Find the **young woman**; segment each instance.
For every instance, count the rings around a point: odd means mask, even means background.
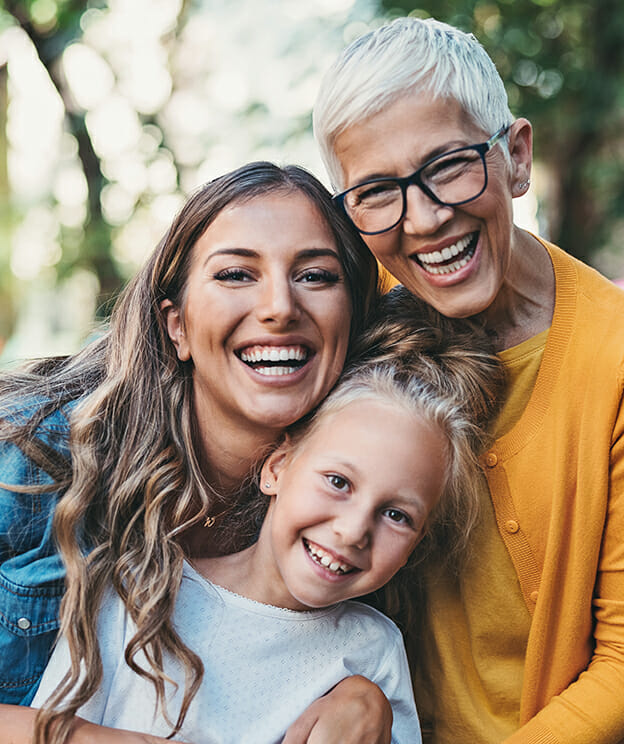
[[[94,673],[91,683],[95,689],[102,674],[94,626],[104,585],[111,584],[121,593],[137,625],[136,649],[160,666],[164,654],[173,653],[198,683],[202,673],[198,658],[181,639],[171,622],[183,570],[183,559],[219,549],[210,526],[237,500],[239,487],[258,456],[272,446],[284,429],[316,405],[335,383],[346,357],[350,336],[361,330],[376,289],[376,265],[346,221],[335,213],[325,188],[303,169],[257,162],[212,181],[190,198],[149,260],[119,299],[108,333],[71,358],[46,360],[1,377],[0,472],[0,617],[0,728],[8,738],[32,735],[32,709],[15,707],[31,703],[60,623],[75,653]],[[374,685],[352,677],[319,703],[300,731],[320,726],[356,742],[371,708],[386,708]],[[70,741],[146,741],[141,737],[74,724]],[[332,703],[332,696],[349,699],[353,706]]]
[[[238,553],[186,561],[172,621],[176,631],[199,656],[205,669],[201,684],[191,701],[183,671],[170,655],[163,659],[163,670],[153,671],[149,658],[135,653],[136,625],[122,595],[109,590],[99,613],[97,633],[104,671],[100,687],[77,711],[80,716],[98,723],[157,734],[179,736],[186,741],[258,744],[281,741],[293,720],[317,698],[325,694],[349,674],[361,674],[378,684],[390,701],[393,709],[392,742],[418,744],[420,732],[402,636],[394,624],[370,606],[344,600],[374,592],[422,554],[413,553],[424,535],[435,536],[438,523],[456,527],[455,543],[464,543],[474,520],[482,428],[502,380],[501,368],[482,340],[440,332],[439,326],[428,326],[417,312],[405,312],[409,298],[395,317],[392,308],[365,334],[365,355],[355,361],[312,417],[289,428],[285,441],[265,461],[245,517],[267,511],[257,541]],[[63,740],[48,734],[55,710],[89,685],[90,669],[77,670],[63,685],[63,677],[72,665],[67,642],[55,649],[33,704],[36,708],[52,696],[42,716],[41,741],[54,744]],[[226,527],[240,533],[241,524],[234,518]],[[447,539],[442,545],[448,554],[454,543]],[[408,295],[417,310],[419,301]]]

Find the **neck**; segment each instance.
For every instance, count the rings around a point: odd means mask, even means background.
[[[480,316],[486,328],[493,336],[495,349],[499,351],[512,347],[534,336],[550,327],[554,310],[555,292],[554,274],[550,258],[544,246],[526,231],[515,228],[512,238],[511,260],[501,287],[494,301]]]
[[[225,496],[236,492],[251,472],[254,465],[259,462],[266,456],[267,452],[280,438],[282,431],[264,427],[238,426],[234,423],[221,420],[210,410],[202,410],[202,406],[196,405],[195,422],[204,462],[206,476],[214,489]]]
[[[200,450],[199,457],[204,476],[217,495],[213,513],[208,516],[216,517],[216,522],[210,527],[200,523],[188,528],[180,538],[185,554],[189,557],[197,559],[201,556],[214,556],[222,554],[226,545],[230,544],[230,539],[221,540],[219,530],[222,519],[218,519],[240,495],[240,488],[253,473],[254,467],[263,460],[269,450],[281,436],[281,430],[263,429],[235,425],[220,418],[211,410],[196,400],[194,408],[194,425]]]
[[[194,559],[193,564],[199,573],[215,584],[254,601],[273,606],[297,610],[310,609],[300,603],[289,593],[273,554],[270,532],[271,512],[271,505],[262,526],[258,540],[252,545],[244,550],[233,554]]]

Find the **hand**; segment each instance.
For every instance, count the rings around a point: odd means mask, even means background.
[[[369,680],[361,676],[352,676],[343,680],[327,694],[313,703],[289,728],[282,744],[391,744],[392,715],[391,706],[380,688]]]

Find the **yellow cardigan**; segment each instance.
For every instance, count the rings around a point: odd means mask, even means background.
[[[546,242],[556,277],[556,299],[553,320],[534,391],[520,421],[481,457],[490,488],[499,530],[509,550],[532,621],[526,654],[520,715],[521,728],[505,740],[505,744],[615,744],[624,740],[624,401],[624,292],[590,268]]]

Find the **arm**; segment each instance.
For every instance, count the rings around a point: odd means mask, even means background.
[[[149,735],[104,727],[89,723],[76,717],[76,723],[67,744],[179,744],[172,740]],[[32,744],[35,716],[37,712],[35,709],[26,707],[0,704],[0,728],[3,744]]]
[[[624,740],[624,705],[622,695],[624,688],[624,408],[621,404],[614,431],[610,456],[609,499],[603,534],[597,577],[593,600],[594,634],[594,649],[589,663],[576,680],[558,695],[516,732],[507,739],[504,744],[587,744],[618,744]]]
[[[348,677],[343,680],[326,695],[316,701],[292,724],[283,740],[283,744],[391,744],[392,709],[386,697],[377,685],[360,675]]]
[[[411,677],[402,635],[394,623],[370,607],[366,607],[366,613],[373,624],[377,645],[367,647],[366,658],[358,660],[355,655],[348,665],[353,675],[344,679],[327,694],[312,704],[288,730],[284,744],[348,743],[385,744],[421,744],[421,732],[412,689]]]

